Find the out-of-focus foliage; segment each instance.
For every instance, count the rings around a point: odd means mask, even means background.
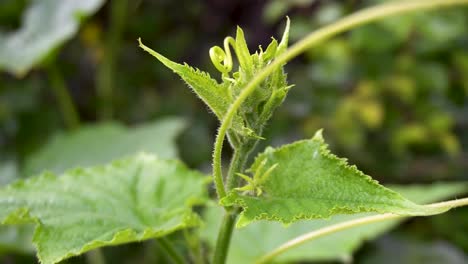
[[[34,175],[38,174],[45,170],[60,174],[69,169],[79,167],[89,167],[101,164],[105,164],[117,159],[143,152],[154,154],[161,158],[175,158],[177,155],[177,150],[175,144],[175,140],[184,126],[183,120],[174,118],[154,121],[135,128],[127,128],[115,123],[100,123],[99,125],[84,127],[79,130],[57,135],[45,146],[39,151],[30,155],[26,161],[22,174],[28,177]]]
[[[297,84],[285,109],[286,114],[293,116],[295,121],[303,125],[299,128],[306,135],[312,135],[317,128],[324,128],[333,134],[333,146],[364,168],[372,175],[386,179],[410,181],[467,178],[459,172],[466,168],[466,137],[467,121],[466,116],[468,97],[466,86],[467,57],[468,53],[467,36],[468,11],[465,7],[428,14],[415,14],[392,18],[356,29],[310,50],[304,57],[307,64],[296,64],[289,68],[291,82]],[[292,20],[291,38],[297,39],[313,29],[337,19],[362,6],[374,4],[381,1],[343,1],[327,1],[317,6],[311,5],[290,9]],[[315,15],[303,14],[304,10],[313,10]]]
[[[380,263],[384,264],[399,263],[436,264],[440,263],[461,264],[467,263],[466,262],[468,255],[459,249],[443,241],[421,241],[405,236],[388,236],[377,241],[375,249],[373,252],[368,254],[362,263],[367,264]]]
[[[284,104],[267,126],[265,137],[271,139],[259,145],[281,145],[297,139],[312,137],[317,129],[324,128],[332,151],[349,159],[366,173],[385,183],[431,182],[435,180],[468,180],[468,26],[468,11],[465,7],[403,16],[363,27],[330,40],[287,65],[288,82],[294,84]],[[310,31],[360,9],[384,1],[370,0],[288,0],[242,1],[141,0],[127,2],[121,35],[111,56],[114,62],[112,101],[115,120],[131,126],[168,116],[181,116],[188,121],[188,127],[178,139],[180,156],[188,165],[208,171],[217,120],[195,96],[181,84],[180,79],[146,56],[137,46],[136,40],[139,36],[155,49],[175,61],[188,63],[211,73],[215,71],[208,58],[209,47],[221,43],[224,36],[234,34],[234,25],[239,24],[244,29],[249,48],[253,51],[260,42],[265,48],[272,35],[280,35],[286,14],[291,18],[291,38],[293,43]],[[50,80],[50,71],[41,67],[35,67],[20,79],[6,73],[0,73],[0,162],[7,165],[1,167],[0,182],[5,183],[13,179],[14,171],[24,172],[27,161],[50,141],[55,134],[66,132]],[[26,60],[35,64],[53,57],[48,63],[57,66],[85,127],[93,124],[100,126],[98,109],[104,99],[97,97],[96,84],[109,47],[110,31],[115,28],[110,19],[113,4],[122,0],[107,1],[100,9],[97,4],[85,19],[73,19],[73,32],[36,57]],[[406,235],[397,238],[411,244],[420,236],[427,240],[440,239],[453,250],[444,251],[459,255],[460,249],[468,252],[466,209],[461,209],[449,214],[423,220],[412,221],[400,228]],[[104,250],[110,263],[153,263],[165,260],[152,244],[145,243]],[[26,9],[53,1],[2,0],[0,4],[0,32],[19,32]],[[32,263],[32,258],[12,254],[22,247],[2,250],[0,262]],[[369,241],[357,255],[358,260],[382,261],[385,255],[369,255],[377,244]],[[13,49],[0,59],[10,58],[20,50]],[[54,12],[46,18],[51,21],[64,12]],[[185,243],[184,236],[176,234],[174,238]],[[6,45],[3,34],[0,39],[0,47]],[[20,245],[22,240],[12,239],[13,244]],[[7,63],[18,65],[19,61],[12,60]],[[54,1],[64,5],[71,1]],[[77,259],[73,262],[83,263],[83,259]],[[69,16],[61,18],[68,22]]]
[[[78,1],[70,0],[62,0],[58,2],[54,0],[33,0],[28,7],[22,16],[22,23],[21,28],[15,31],[7,33],[4,32],[0,34],[0,69],[7,70],[20,76],[23,75],[42,60],[52,51],[74,35],[78,30],[80,21],[91,15],[102,6],[105,0],[82,0]]]

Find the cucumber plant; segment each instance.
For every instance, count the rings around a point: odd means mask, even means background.
[[[174,62],[146,46],[139,40],[139,46],[180,76],[210,109],[221,123],[214,145],[212,177],[185,167],[180,161],[160,158],[149,154],[141,154],[112,162],[107,165],[69,170],[59,175],[48,173],[17,182],[0,189],[0,220],[2,224],[32,223],[36,225],[33,241],[36,246],[39,260],[43,263],[52,264],[100,247],[158,238],[174,262],[185,263],[184,256],[172,247],[167,235],[177,231],[198,227],[203,221],[194,209],[195,205],[207,205],[210,199],[206,187],[213,181],[217,196],[217,203],[224,211],[213,254],[213,263],[225,263],[234,227],[244,227],[256,221],[275,221],[287,225],[303,220],[310,221],[329,218],[333,216],[366,213],[374,214],[349,220],[301,235],[257,259],[258,264],[270,262],[281,253],[313,239],[345,229],[381,221],[412,216],[427,216],[443,213],[455,207],[468,205],[468,198],[424,205],[413,202],[394,190],[388,189],[329,151],[320,129],[314,137],[275,148],[269,147],[256,156],[252,164],[247,164],[258,142],[263,139],[263,130],[276,109],[280,106],[293,86],[288,83],[284,67],[287,62],[318,43],[351,28],[383,18],[403,13],[451,6],[459,4],[468,4],[468,0],[430,0],[397,2],[366,9],[318,30],[288,48],[289,18],[281,41],[274,40],[265,48],[252,53],[247,46],[242,29],[238,27],[235,38],[227,36],[222,47],[216,46],[210,49],[209,56],[215,68],[220,72],[219,82],[207,73],[188,65]],[[222,167],[222,149],[226,138],[233,151],[228,169]],[[468,190],[467,184],[458,183],[458,193]]]

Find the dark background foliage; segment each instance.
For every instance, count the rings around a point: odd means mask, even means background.
[[[109,118],[131,126],[166,116],[183,116],[190,124],[178,138],[180,156],[189,166],[209,171],[212,146],[217,124],[215,117],[174,74],[138,48],[136,40],[140,36],[146,44],[174,61],[185,62],[219,76],[209,61],[208,50],[212,45],[220,45],[225,36],[234,34],[236,24],[243,28],[251,50],[268,43],[271,36],[278,36],[282,32],[286,15],[290,16],[292,23],[291,39],[295,42],[309,32],[364,7],[384,1],[374,0],[321,1],[317,0],[239,0],[235,1],[213,0],[198,1],[146,0],[130,1],[110,0],[96,13],[83,21],[77,35],[55,50],[30,72],[21,78],[5,72],[0,73],[0,157],[2,164],[0,177],[4,183],[14,168],[20,169],[26,158],[46,144],[53,134],[67,129],[52,87],[50,64],[58,70],[77,108],[82,124],[98,123]],[[307,52],[286,66],[290,83],[295,84],[284,105],[279,109],[267,128],[264,145],[277,145],[312,136],[317,129],[324,128],[324,135],[334,151],[383,183],[429,183],[439,181],[467,181],[468,176],[468,11],[465,7],[389,19],[345,33]],[[402,255],[398,263],[460,263],[468,258],[468,210],[461,209],[445,215],[424,219],[413,219],[389,234],[368,244],[356,254],[357,263],[395,263],[393,256]],[[31,2],[24,0],[1,0],[0,5],[0,29],[4,32],[20,27],[22,13]],[[149,244],[105,249],[112,263],[137,263]],[[7,252],[0,259],[1,263],[29,263],[32,257]],[[123,5],[122,12],[111,13]],[[106,87],[106,78],[111,79]]]

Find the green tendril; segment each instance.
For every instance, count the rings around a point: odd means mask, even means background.
[[[235,50],[236,48],[236,44],[234,38],[230,37],[226,37],[224,40],[224,51],[221,47],[217,46],[212,47],[209,51],[209,55],[212,62],[216,69],[222,73],[223,77],[228,77],[228,73],[232,71],[233,63],[233,61],[231,51],[229,45]]]

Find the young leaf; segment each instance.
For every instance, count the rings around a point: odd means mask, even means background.
[[[242,194],[234,190],[220,202],[225,206],[241,206],[243,210],[237,224],[238,228],[244,226],[255,220],[273,220],[288,224],[303,219],[322,219],[338,214],[349,214],[365,212],[393,213],[404,215],[425,215],[440,212],[411,202],[397,193],[380,185],[375,180],[359,171],[355,166],[348,165],[345,159],[341,159],[330,153],[319,131],[313,139],[300,141],[277,149],[269,148],[257,157],[250,170],[256,173],[262,163],[264,168],[269,168],[277,164],[276,168],[261,182],[256,184],[264,195],[258,197],[253,195]]]
[[[285,227],[279,223],[266,221],[257,222],[236,231],[233,235],[227,264],[244,263],[253,263],[262,256],[289,240],[308,232],[336,224],[371,215],[376,213],[363,213],[352,215],[337,215],[325,220],[303,221],[297,222]],[[405,219],[395,219],[382,222],[356,227],[325,236],[291,249],[278,256],[277,261],[281,263],[336,261],[351,262],[353,254],[362,244],[379,236],[395,227]],[[430,185],[390,186],[405,197],[420,203],[431,203],[468,193],[468,183],[439,183]],[[203,216],[206,223],[205,227],[201,229],[201,235],[213,249],[217,238],[216,237],[222,218],[223,210],[219,208],[209,207]],[[260,237],[263,243],[251,243],[257,241]]]
[[[33,240],[37,248],[39,258],[43,264],[56,263],[68,257],[81,254],[94,248],[143,240],[166,235],[177,230],[198,225],[200,221],[198,216],[192,211],[192,206],[205,201],[207,178],[195,171],[191,171],[175,160],[163,160],[147,154],[141,154],[135,157],[117,161],[105,166],[67,171],[59,177],[50,173],[45,173],[40,176],[17,182],[0,190],[0,223],[5,224],[17,224],[31,222],[37,224]]]
[[[276,56],[278,56],[285,52],[288,46],[289,37],[290,25],[290,21],[289,17],[287,17],[286,26],[282,38],[278,47]]]
[[[184,120],[177,118],[161,119],[132,128],[127,128],[117,123],[104,123],[86,126],[75,131],[62,133],[57,135],[41,149],[37,152],[32,154],[26,161],[22,174],[26,176],[36,175],[46,169],[59,174],[64,172],[65,170],[77,167],[89,167],[107,163],[117,159],[143,152],[155,154],[159,157],[164,158],[175,158],[177,155],[177,148],[175,144],[175,138],[185,126]]]
[[[238,59],[239,61],[240,67],[247,76],[249,78],[251,78],[253,73],[253,63],[252,58],[245,39],[243,30],[239,27],[237,27],[236,37],[235,41],[236,43],[236,47],[235,51]]]
[[[105,1],[103,0],[62,0],[58,1],[52,0],[36,0],[31,2],[23,17],[21,28],[14,32],[0,34],[0,69],[5,69],[17,75],[24,75],[33,67],[40,62],[53,50],[72,37],[78,31],[79,25],[83,18],[91,15],[97,11]]]
[[[221,121],[228,108],[232,100],[232,99],[228,93],[227,87],[218,84],[216,80],[212,79],[208,73],[193,68],[186,64],[179,64],[172,61],[155,51],[149,48],[142,43],[139,38],[139,44],[141,48],[156,58],[167,67],[171,69],[183,79],[193,90],[210,108]]]

